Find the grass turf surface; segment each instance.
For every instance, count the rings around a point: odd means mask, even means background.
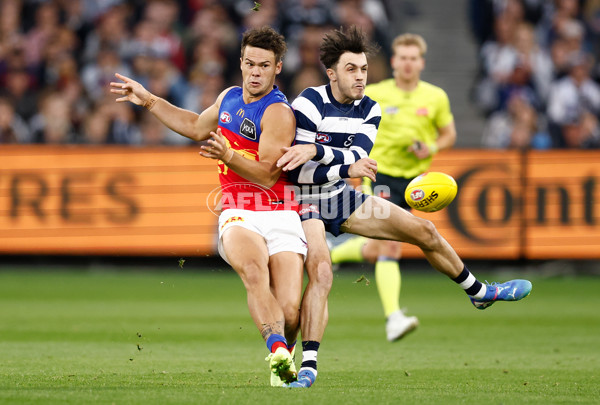
[[[110,403],[211,404],[299,403],[314,404],[445,404],[452,403],[521,404],[598,403],[600,396],[600,279],[592,277],[564,278],[534,278],[532,295],[519,303],[498,303],[483,311],[474,309],[458,286],[432,270],[404,274],[402,304],[420,319],[421,327],[401,341],[391,344],[385,340],[383,316],[374,282],[355,282],[361,273],[337,272],[330,298],[330,322],[319,353],[319,374],[316,385],[306,391],[269,388],[266,349],[247,311],[243,284],[231,270],[196,271],[174,265],[172,269],[148,272],[120,271],[69,271],[53,268],[43,272],[4,268],[0,274],[0,403],[52,404]]]

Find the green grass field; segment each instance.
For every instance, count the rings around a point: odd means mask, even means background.
[[[530,277],[534,284],[531,296],[518,303],[499,303],[484,311],[475,310],[459,287],[433,270],[405,274],[403,281],[403,305],[420,318],[421,326],[404,340],[391,344],[385,340],[384,323],[375,284],[353,283],[362,273],[337,272],[330,300],[330,322],[319,355],[319,376],[316,384],[308,390],[275,389],[268,386],[267,350],[247,311],[243,285],[230,269],[180,269],[174,262],[173,268],[157,271],[66,269],[54,268],[31,271],[3,267],[0,273],[0,403],[33,404],[126,404],[356,404],[526,404],[599,403],[600,397],[600,278]]]

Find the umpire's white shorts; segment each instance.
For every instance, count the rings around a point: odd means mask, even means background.
[[[222,236],[225,231],[233,226],[240,226],[261,235],[265,240],[267,247],[269,256],[282,252],[295,252],[301,254],[306,258],[307,250],[307,244],[305,236],[298,213],[290,210],[270,211],[254,211],[238,209],[227,209],[220,214],[219,219],[219,227],[218,250],[221,257],[230,265],[222,244]]]

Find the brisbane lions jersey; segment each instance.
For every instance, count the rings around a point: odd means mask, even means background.
[[[254,102],[246,104],[243,99],[242,88],[238,87],[232,88],[222,100],[219,112],[219,121],[218,125],[227,142],[227,146],[243,157],[249,159],[259,161],[258,149],[261,133],[261,122],[264,112],[269,105],[276,103],[285,103],[289,105],[286,96],[275,86],[269,94]],[[242,177],[226,166],[223,162],[219,160],[219,178],[221,185],[222,196],[221,201],[222,210],[233,208],[257,211],[268,211],[286,209],[298,210],[291,185],[287,178],[287,174],[282,172],[276,183],[269,189],[252,182]]]

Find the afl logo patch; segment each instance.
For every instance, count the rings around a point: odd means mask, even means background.
[[[221,113],[220,117],[220,121],[223,123],[229,123],[232,121],[232,117],[231,116],[228,112],[225,111]]]
[[[252,121],[247,118],[244,118],[244,119],[240,126],[240,134],[252,140],[256,140],[257,138],[256,126],[255,125]]]
[[[327,143],[331,142],[331,136],[327,134],[321,133],[317,133],[316,136],[316,141],[320,143]]]
[[[423,199],[425,195],[424,191],[420,189],[416,189],[411,192],[410,196],[413,201],[419,201]]]

